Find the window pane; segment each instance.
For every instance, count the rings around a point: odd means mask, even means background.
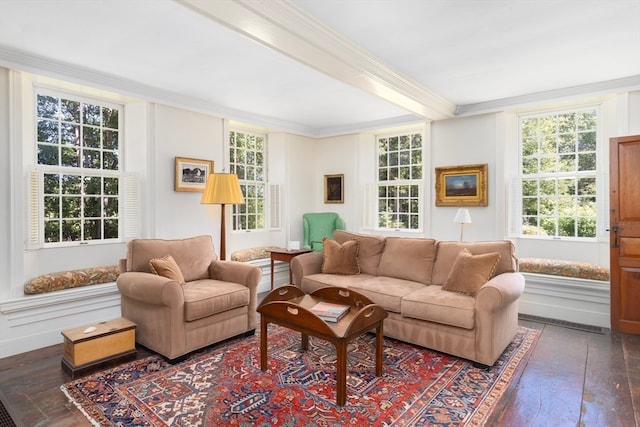
[[[44,238],[47,243],[60,242],[60,221],[56,220],[52,221],[45,220],[44,225],[44,229],[45,233]]]
[[[101,144],[100,139],[100,132],[99,128],[92,127],[88,126],[83,126],[83,146],[91,148],[100,148]]]
[[[84,220],[84,240],[96,240],[101,238],[102,224],[102,220]]]
[[[38,117],[47,118],[53,118],[57,119],[59,116],[59,106],[57,97],[42,95],[39,94],[37,97],[37,113]]]
[[[40,142],[54,143],[57,144],[59,140],[59,122],[48,120],[38,120],[37,127],[37,141]]]
[[[101,125],[100,114],[100,106],[88,104],[83,104],[83,124],[95,125],[97,126]]]
[[[78,148],[70,147],[61,147],[61,156],[62,154],[61,164],[62,166],[75,167],[79,167],[79,152],[80,152]]]
[[[80,103],[81,102],[63,99],[61,101],[61,120],[76,123],[80,123]]]
[[[77,220],[62,220],[62,237],[64,241],[76,241],[81,240],[81,221]]]
[[[103,110],[103,126],[108,128],[117,129],[119,128],[119,122],[118,118],[119,110],[110,108],[103,107],[102,112]]]
[[[50,146],[38,144],[38,164],[43,165],[58,165],[59,161],[59,152],[57,146]]]

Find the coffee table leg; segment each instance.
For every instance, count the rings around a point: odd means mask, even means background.
[[[267,323],[263,316],[261,316],[260,331],[260,351],[261,367],[261,371],[267,371]]]
[[[301,349],[304,351],[308,350],[309,337],[307,334],[301,333]]]
[[[337,406],[344,406],[346,403],[346,385],[347,363],[347,344],[346,340],[340,340],[336,343],[337,361],[337,371],[336,375],[337,389]]]
[[[376,376],[382,376],[383,351],[383,325],[382,320],[379,325],[376,329]]]

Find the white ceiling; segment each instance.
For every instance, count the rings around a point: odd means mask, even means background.
[[[420,121],[435,120],[551,100],[640,87],[640,0],[137,0],[0,0],[0,65],[74,81],[274,129],[318,137]]]

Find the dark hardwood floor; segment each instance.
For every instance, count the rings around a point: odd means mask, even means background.
[[[603,334],[578,330],[550,324],[521,320],[523,326],[541,330],[542,334],[530,358],[490,418],[487,426],[593,426],[638,427],[640,423],[640,336],[607,332]],[[62,345],[56,345],[27,353],[0,359],[0,398],[18,426],[56,426],[65,427],[90,425],[84,416],[68,401],[58,387],[72,378],[60,369]],[[146,357],[150,351],[139,347],[138,358]]]

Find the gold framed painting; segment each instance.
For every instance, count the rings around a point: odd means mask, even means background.
[[[324,203],[344,203],[344,174],[335,174],[333,175],[324,175]]]
[[[214,163],[213,161],[200,159],[181,157],[175,157],[175,176],[174,191],[196,192],[203,192],[207,181],[209,174],[213,173]]]
[[[439,167],[435,169],[436,175],[436,206],[480,207],[484,207],[488,206],[487,175],[488,164],[474,164],[468,165],[445,167]]]

